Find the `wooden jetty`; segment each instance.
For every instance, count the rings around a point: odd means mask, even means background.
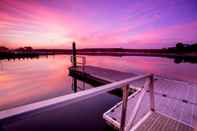
[[[139,130],[151,129],[151,131],[164,130],[175,130],[179,131],[192,130],[192,128],[197,128],[197,84],[191,83],[181,81],[173,80],[156,76],[154,80],[154,93],[153,91],[154,99],[154,110],[156,111],[151,111],[149,107],[149,101],[150,91],[148,88],[144,94],[143,99],[141,99],[140,106],[135,116],[135,120],[133,120],[133,125],[139,125],[134,129]],[[111,82],[123,80],[127,78],[135,77],[137,75],[132,73],[127,73],[103,68],[91,66],[87,66],[83,67],[79,66],[74,69],[73,67],[70,68],[71,74],[74,75],[74,72],[80,75],[84,75],[89,77],[93,81],[97,82],[101,80]],[[140,80],[131,84],[129,87],[137,89],[135,93],[129,96],[127,104],[128,105],[126,114],[126,125],[129,121],[129,118],[131,118],[132,113],[139,99],[142,92],[143,92],[145,80]],[[103,114],[103,118],[107,121],[107,123],[119,129],[120,128],[122,109],[122,101],[117,104],[109,110]],[[147,117],[144,121],[140,121],[142,118]],[[138,124],[139,120],[141,124]],[[149,117],[146,115],[149,114]]]
[[[197,129],[197,84],[183,81],[174,80],[157,76],[150,75],[145,79],[139,79],[130,83],[126,84],[123,89],[123,95],[122,101],[118,103],[113,107],[102,115],[105,120],[108,124],[118,129],[126,131],[159,131],[192,131]],[[93,82],[114,83],[130,78],[134,78],[139,75],[131,73],[122,72],[104,68],[92,66],[87,66],[83,65],[83,66],[70,67],[69,71],[71,76],[76,77],[83,77],[84,79],[88,79]],[[128,91],[132,88],[136,90],[134,93],[129,96]]]
[[[111,82],[117,81],[131,77],[137,76],[137,74],[131,73],[122,72],[114,70],[104,68],[100,67],[92,66],[88,65],[83,67],[79,66],[75,67],[77,68],[71,67],[69,68],[70,74],[73,75],[84,75],[86,78],[89,77],[88,79],[91,79],[97,81],[98,78],[98,82],[100,80],[110,83]]]
[[[84,81],[93,85],[97,85],[96,86],[105,84],[110,83],[121,80],[131,77],[137,76],[137,74],[131,73],[127,73],[113,70],[99,67],[87,65],[87,66],[82,67],[82,66],[73,67],[73,66],[69,68],[69,75],[76,78]]]

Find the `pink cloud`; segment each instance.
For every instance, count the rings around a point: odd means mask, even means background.
[[[148,31],[131,36],[129,40],[129,43],[133,43],[131,42],[142,44],[142,45],[147,44],[156,44],[164,42],[170,42],[187,41],[185,42],[197,41],[197,36],[196,38],[197,30],[194,29],[197,28],[197,21],[194,22],[180,25],[178,25],[167,27],[162,27],[155,29],[150,30],[152,31]]]
[[[72,2],[64,1],[64,5],[69,4],[69,9],[64,9],[56,8],[49,2],[43,3],[33,0],[22,1],[18,0],[1,0],[0,2],[2,9],[0,12],[0,40],[14,45],[21,46],[29,44],[35,47],[60,47],[64,45],[68,47],[70,42],[74,40],[80,43],[81,47],[89,46],[98,47],[104,46],[100,44],[116,47],[121,47],[119,46],[128,47],[138,46],[141,47],[153,43],[159,45],[165,42],[184,41],[195,41],[196,39],[194,28],[196,28],[196,22],[185,24],[179,24],[179,21],[173,20],[171,22],[177,26],[162,25],[158,28],[153,24],[163,22],[162,20],[171,13],[167,7],[166,1],[155,2],[153,7],[151,1],[144,0],[141,2],[133,2],[120,9],[115,6],[116,8],[109,6],[110,10],[106,7],[102,7],[103,2],[99,7],[95,6],[95,3],[87,2],[88,6],[82,2]],[[177,1],[172,3],[178,6]],[[105,9],[104,13],[100,8]],[[169,7],[174,9],[174,5]],[[160,12],[165,11],[163,14]],[[57,4],[63,4],[61,3],[56,3]],[[122,44],[127,43],[129,44]]]

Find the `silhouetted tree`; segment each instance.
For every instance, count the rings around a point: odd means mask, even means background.
[[[4,51],[2,52],[7,51],[10,49],[6,48],[8,47],[0,46],[0,51]]]
[[[197,43],[195,43],[190,46],[190,47],[192,51],[197,51]]]
[[[32,51],[34,49],[32,47],[28,46],[23,48],[27,51]]]
[[[184,48],[184,44],[180,42],[176,44],[176,48],[178,51],[182,51]]]

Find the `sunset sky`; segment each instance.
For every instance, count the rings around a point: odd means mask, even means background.
[[[71,41],[76,41],[78,48],[103,47],[141,48],[160,48],[174,46],[178,41],[190,43],[197,42],[197,0],[0,0],[0,46],[5,46],[13,48],[24,46],[31,46],[35,48],[71,48]]]

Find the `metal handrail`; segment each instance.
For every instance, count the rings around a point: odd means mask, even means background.
[[[119,88],[123,88],[127,85],[132,84],[132,82],[143,79],[148,78],[152,76],[152,74],[147,74],[138,76],[130,78],[115,82],[105,85],[99,87],[86,90],[76,93],[53,98],[51,99],[38,102],[22,106],[17,107],[10,109],[2,111],[0,111],[0,120],[4,120],[4,119],[19,115],[25,113],[39,109],[43,108],[60,103],[64,102],[65,103],[71,103],[76,102],[80,100],[82,100],[99,95]],[[125,102],[124,99],[123,102]]]
[[[153,91],[154,93],[153,80],[153,75],[152,75],[145,81],[144,88],[139,92],[141,93],[137,101],[132,113],[131,112],[131,116],[129,120],[128,119],[128,124],[121,128],[123,128],[123,131],[129,131],[132,126],[133,126],[134,122],[135,119],[138,112],[143,99],[147,90],[149,90],[150,94],[150,109],[151,111],[155,111],[155,104],[154,99],[154,95]],[[124,104],[124,101],[123,102]]]
[[[83,56],[71,56],[71,62],[74,66],[74,57],[75,57],[76,62],[76,66],[81,65],[82,67],[82,71],[84,72],[85,71],[86,57]],[[79,62],[77,58],[81,59],[81,62],[80,60]]]

